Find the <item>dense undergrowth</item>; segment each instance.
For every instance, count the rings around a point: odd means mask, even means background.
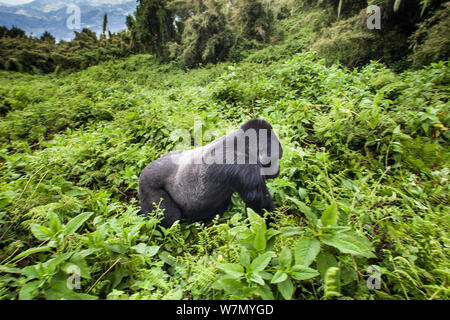
[[[0,299],[7,299],[333,299],[449,299],[449,201],[448,196],[449,152],[449,63],[439,62],[419,70],[397,74],[375,62],[356,70],[327,65],[311,51],[269,65],[249,61],[238,64],[224,63],[188,71],[157,63],[151,56],[142,55],[107,63],[65,76],[51,75],[45,76],[0,72]],[[202,122],[204,129],[217,129],[223,133],[254,117],[266,118],[275,127],[285,150],[281,163],[281,176],[267,183],[279,209],[273,215],[275,222],[267,228],[260,217],[246,208],[238,197],[233,197],[233,205],[224,216],[210,224],[177,224],[169,229],[157,229],[160,212],[146,220],[138,215],[137,179],[142,169],[151,161],[174,148],[177,142],[170,135],[178,129],[193,130],[194,123]],[[376,275],[373,270],[381,273],[380,289],[369,289],[367,277]],[[81,276],[80,288],[68,289],[67,281],[76,283],[76,273]]]

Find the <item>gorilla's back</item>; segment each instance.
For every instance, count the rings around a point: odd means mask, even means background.
[[[190,150],[186,150],[172,155],[171,160],[176,168],[168,178],[163,188],[171,195],[173,200],[181,207],[186,218],[192,217],[201,218],[215,214],[215,209],[221,205],[225,200],[231,196],[232,191],[225,188],[222,184],[206,179],[206,175],[208,166],[202,162],[202,149],[206,147],[201,147]]]

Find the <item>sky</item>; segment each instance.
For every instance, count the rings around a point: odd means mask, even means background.
[[[11,5],[18,5],[28,3],[33,1],[35,0],[0,0],[0,4],[5,3]],[[120,1],[115,0],[111,0],[110,3],[116,3]],[[109,1],[105,0],[102,2],[105,3]]]
[[[20,4],[28,3],[34,1],[32,0],[0,0],[0,3],[4,3],[12,5],[15,4],[19,5]]]

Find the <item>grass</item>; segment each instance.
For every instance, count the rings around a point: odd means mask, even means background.
[[[448,62],[437,63],[423,69],[398,74],[375,62],[359,69],[350,70],[338,65],[329,66],[312,51],[261,64],[256,56],[240,63],[224,63],[191,70],[159,64],[151,56],[141,55],[99,65],[77,73],[45,76],[0,72],[0,299],[437,299],[449,299],[448,178],[449,168]],[[275,223],[267,228],[260,217],[245,208],[238,196],[233,197],[233,208],[210,224],[176,225],[169,229],[157,229],[161,211],[147,220],[135,215],[138,210],[137,180],[141,171],[148,163],[174,148],[176,144],[170,134],[179,129],[193,130],[195,121],[201,121],[205,129],[219,129],[222,133],[253,117],[266,118],[275,128],[285,151],[281,164],[281,176],[267,183],[279,209],[273,215]],[[381,289],[368,289],[366,281],[371,274],[369,266],[375,266],[381,272]],[[66,285],[69,278],[80,283],[79,289],[71,289]]]

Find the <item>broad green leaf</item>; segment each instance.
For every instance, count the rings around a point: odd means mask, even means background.
[[[42,246],[44,247],[39,247],[31,248],[21,253],[15,257],[14,258],[12,261],[16,260],[29,255],[41,252],[50,251],[51,251],[52,248],[49,246]]]
[[[273,276],[271,273],[264,271],[260,271],[258,272],[264,280],[271,280]]]
[[[114,289],[120,284],[125,277],[131,275],[123,268],[119,267],[114,270],[112,274],[112,280],[111,288]]]
[[[30,229],[33,234],[38,240],[43,241],[49,240],[51,238],[52,234],[48,228],[44,226],[37,224],[33,223],[30,225]]]
[[[257,272],[253,272],[250,277],[249,279],[254,282],[258,284],[263,285],[265,284],[264,280],[261,275]]]
[[[58,216],[55,212],[51,211],[50,211],[49,215],[50,223],[50,230],[53,235],[56,234],[62,230],[62,226],[60,220]]]
[[[75,290],[69,289],[67,285],[67,281],[62,280],[58,280],[53,283],[50,289],[45,291],[45,296],[47,300],[94,300],[98,299],[98,297],[91,295],[83,293],[76,292]]]
[[[291,280],[291,279],[288,278],[282,282],[278,283],[277,286],[279,291],[282,295],[284,299],[289,300],[291,299],[294,292],[294,286]]]
[[[265,228],[266,224],[264,218],[262,217],[251,209],[252,208],[247,208],[247,213],[249,221],[253,231],[256,232],[256,231],[260,226],[264,225]]]
[[[279,257],[279,262],[282,267],[286,268],[291,265],[292,260],[292,256],[291,249],[285,246],[282,250]]]
[[[127,248],[120,244],[116,243],[115,244],[111,243],[113,244],[105,244],[104,246],[111,251],[116,253],[123,254],[127,251]]]
[[[89,279],[90,279],[90,269],[86,261],[83,256],[78,253],[75,253],[70,259],[69,261],[65,263],[62,267],[62,270],[67,273],[70,273],[71,270],[73,270],[73,266],[77,267],[80,273],[79,275],[84,278]]]
[[[238,278],[242,277],[244,273],[244,269],[240,264],[232,263],[219,263],[221,264],[217,264],[217,268],[223,271],[227,274],[234,278]]]
[[[101,249],[99,248],[95,249],[86,249],[79,251],[77,251],[76,255],[84,258],[98,251],[101,251]]]
[[[254,271],[261,271],[265,269],[275,255],[275,253],[271,251],[268,251],[260,255],[252,261],[251,265],[251,269]]]
[[[308,238],[306,237],[299,240],[295,249],[295,259],[296,265],[300,265],[309,266],[313,262],[320,250],[320,241],[314,238]]]
[[[269,285],[265,284],[265,285],[258,287],[258,288],[256,292],[262,299],[267,300],[274,300],[274,298],[273,294]]]
[[[173,292],[169,292],[169,293],[162,297],[162,300],[181,300],[183,295],[183,291],[184,290],[180,289]]]
[[[306,198],[307,194],[307,193],[306,189],[300,187],[298,190],[298,192],[299,196],[302,200]]]
[[[139,244],[132,247],[135,250],[140,254],[146,257],[152,257],[157,254],[157,253],[160,248],[160,246],[148,246],[144,243],[139,243]]]
[[[271,281],[271,283],[275,284],[278,283],[285,281],[287,278],[288,277],[286,273],[280,270],[278,270],[274,275]]]
[[[242,288],[242,285],[238,280],[234,279],[226,278],[222,278],[224,279],[220,279],[216,282],[218,286],[222,288],[224,291],[230,294],[238,294],[240,289]]]
[[[296,280],[305,280],[310,279],[319,275],[318,271],[309,267],[302,265],[296,265],[292,268],[291,273],[291,277]]]
[[[230,220],[231,225],[235,226],[239,224],[239,222],[242,218],[242,215],[239,213],[237,213],[233,215]]]
[[[270,240],[281,233],[279,230],[276,230],[272,228],[269,228],[269,229],[265,231],[265,235],[268,243],[270,238]]]
[[[308,220],[312,225],[317,226],[318,219],[317,218],[316,214],[314,214],[310,208],[303,202],[297,199],[292,197],[286,196],[286,198],[290,200],[295,203],[295,204],[302,213],[305,214],[305,215]]]
[[[4,265],[0,265],[0,272],[11,273],[25,274],[24,269],[16,268],[12,267],[8,267]]]
[[[286,227],[282,227],[281,230],[281,234],[286,237],[288,236],[297,235],[301,235],[305,233],[305,229],[297,226],[295,227],[290,226]]]
[[[370,242],[364,237],[358,235],[352,232],[341,232],[339,233],[335,233],[322,237],[322,242],[330,246],[332,246],[338,249],[343,253],[347,253],[357,255],[361,255],[365,257],[370,258],[375,257],[370,248]]]
[[[35,280],[25,284],[20,290],[19,293],[19,299],[22,300],[31,300],[36,297],[39,293],[39,292],[38,288],[46,281],[40,280]]]
[[[241,249],[240,260],[241,265],[245,267],[250,264],[250,255],[246,247],[242,247]]]
[[[73,189],[67,192],[67,196],[68,195],[72,197],[75,197],[84,195],[88,194],[88,191],[80,188],[75,188],[77,189]]]
[[[325,278],[326,271],[331,267],[336,267],[338,266],[338,262],[334,256],[331,253],[327,252],[322,252],[318,255],[317,260],[317,267],[323,279]]]
[[[176,264],[176,259],[166,251],[163,251],[158,254],[158,255],[161,260],[171,266],[175,266]]]
[[[379,119],[379,115],[377,112],[375,115],[374,113],[370,119],[369,117],[369,125],[372,130],[374,130],[377,126]]]
[[[73,256],[73,252],[68,252],[66,253],[58,253],[53,255],[51,259],[47,260],[43,265],[44,265],[46,269],[51,270],[55,269],[58,266],[67,260],[72,256]]]
[[[230,300],[247,300],[249,296],[250,297],[252,296],[256,293],[257,287],[252,286],[254,287],[242,287],[239,294],[231,295],[229,296]]]
[[[265,230],[266,229],[261,226],[258,226],[256,230],[256,232],[253,244],[255,249],[258,251],[264,251],[266,247],[266,243]]]
[[[38,266],[36,265],[29,265],[31,266],[27,266],[22,269],[22,272],[27,278],[32,279],[39,278],[40,276],[39,272],[37,269]]]
[[[335,225],[337,221],[338,216],[337,214],[338,210],[336,202],[334,202],[322,213],[321,220],[323,226]]]
[[[93,214],[93,212],[84,212],[71,219],[66,225],[64,229],[64,235],[70,235],[74,233],[81,227],[84,222],[90,218]]]

